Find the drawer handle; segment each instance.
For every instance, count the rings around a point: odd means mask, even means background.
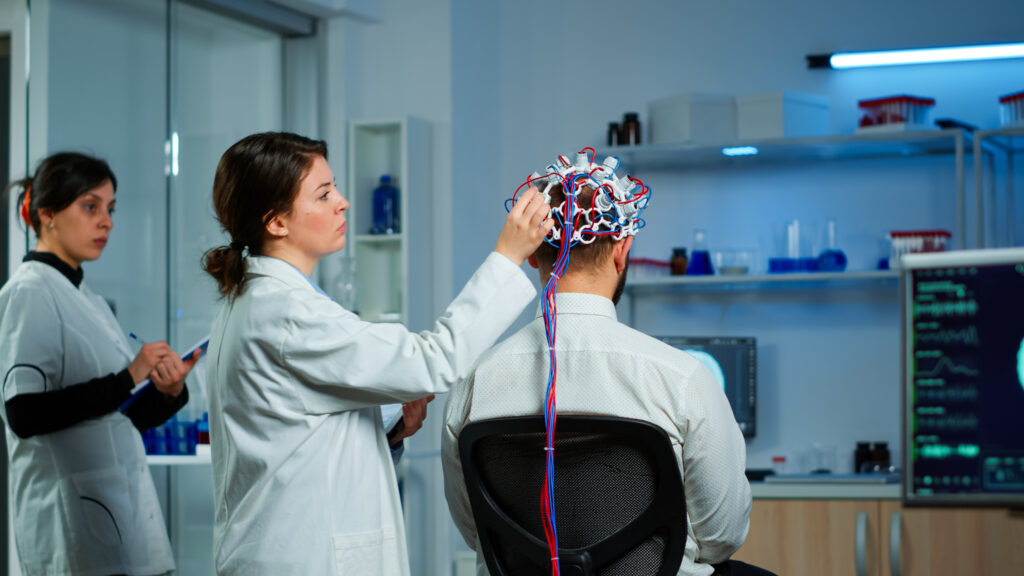
[[[901,513],[897,512],[891,515],[890,524],[890,570],[891,576],[900,576],[901,568],[901,539],[902,517]]]
[[[855,563],[857,576],[867,576],[866,559],[867,534],[868,522],[868,514],[865,512],[859,512],[856,517],[855,540]]]

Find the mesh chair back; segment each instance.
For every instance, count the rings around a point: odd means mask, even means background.
[[[659,428],[647,422],[609,417],[559,415],[555,443],[555,497],[560,563],[563,575],[635,576],[675,574],[682,559],[686,534],[685,502],[678,468],[668,436]],[[545,471],[543,418],[533,416],[482,421],[468,425],[460,436],[460,450],[474,518],[491,575],[550,575],[550,560],[541,521],[540,495]]]

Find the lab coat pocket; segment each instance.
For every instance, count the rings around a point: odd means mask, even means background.
[[[128,499],[130,492],[126,472],[121,468],[109,468],[73,474],[71,478],[76,494],[69,494],[67,505],[75,509],[71,516],[79,518],[81,526],[75,527],[82,537],[88,538],[87,534],[91,535],[92,539],[102,545],[114,546],[122,544],[129,535],[125,532],[130,515]]]
[[[334,542],[336,571],[337,576],[362,575],[370,576],[375,575],[388,576],[400,574],[397,544],[394,528],[389,526],[383,529],[354,533],[335,534],[332,538]]]

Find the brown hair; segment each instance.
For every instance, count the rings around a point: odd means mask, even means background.
[[[47,209],[55,214],[67,208],[81,195],[102,185],[108,179],[116,192],[117,180],[108,164],[101,159],[75,152],[57,152],[41,161],[33,175],[13,182],[8,185],[6,192],[8,195],[14,189],[20,187],[21,191],[17,198],[17,208],[24,222],[25,216],[38,237],[41,225],[39,214],[40,209]],[[26,208],[26,195],[29,201]]]
[[[243,293],[246,280],[245,248],[253,255],[262,254],[266,225],[273,216],[289,212],[302,180],[308,172],[316,157],[327,159],[327,147],[325,142],[285,132],[268,132],[250,135],[231,146],[222,156],[217,167],[213,190],[213,201],[218,220],[231,239],[229,245],[212,248],[204,254],[203,269],[216,280],[222,297],[237,296]]]
[[[566,272],[589,268],[604,260],[611,252],[614,246],[614,239],[610,236],[598,236],[592,243],[586,244],[581,242],[571,247],[569,262]],[[541,243],[534,254],[542,270],[550,271],[558,257],[559,248],[545,241]],[[595,191],[592,187],[581,186],[576,197],[577,205],[586,209],[590,208]],[[565,198],[563,186],[559,184],[552,187],[548,192],[551,199],[550,204],[554,208],[562,203]],[[562,225],[557,217],[555,227],[561,229]]]

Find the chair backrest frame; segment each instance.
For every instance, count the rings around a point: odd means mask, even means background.
[[[668,576],[676,574],[683,558],[686,539],[686,507],[681,476],[671,441],[663,429],[645,421],[610,416],[558,415],[556,434],[556,483],[558,479],[558,449],[559,433],[588,433],[612,435],[634,439],[647,448],[647,456],[655,462],[656,486],[650,505],[636,518],[606,538],[584,548],[558,548],[562,575],[588,575],[595,574],[638,545],[657,530],[665,530],[667,537],[661,569],[654,576]],[[492,576],[512,576],[501,566],[491,534],[500,535],[502,542],[513,547],[524,557],[541,567],[550,565],[550,555],[547,543],[518,525],[498,504],[489,492],[481,476],[476,450],[479,441],[494,436],[544,433],[544,417],[537,415],[490,419],[467,424],[459,436],[460,455],[467,490],[485,560]]]

